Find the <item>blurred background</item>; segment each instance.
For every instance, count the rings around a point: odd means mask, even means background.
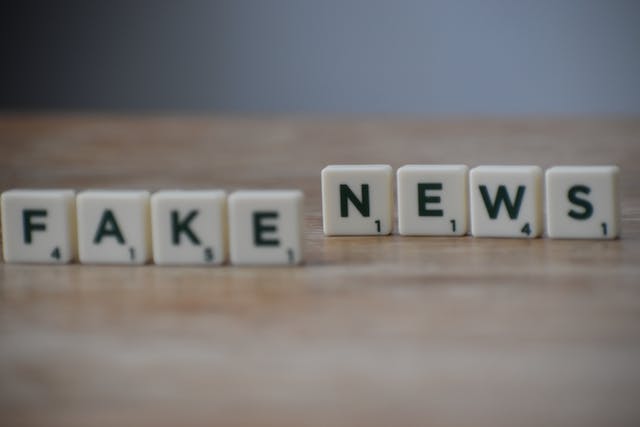
[[[258,0],[176,1],[144,0],[78,1],[4,1],[0,18],[2,57],[0,72],[0,110],[25,110],[200,111],[230,113],[412,114],[430,116],[455,115],[559,115],[612,114],[632,115],[640,113],[640,3],[636,0],[421,0],[315,0]]]

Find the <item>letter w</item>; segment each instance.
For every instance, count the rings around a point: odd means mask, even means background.
[[[495,202],[491,201],[487,187],[482,184],[479,188],[484,204],[491,219],[496,219],[499,214],[501,204],[504,204],[510,218],[511,219],[517,219],[525,191],[525,186],[518,186],[517,190],[515,203],[512,203],[506,187],[504,185],[500,185],[496,193]]]

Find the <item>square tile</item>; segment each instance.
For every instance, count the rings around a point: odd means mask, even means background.
[[[145,264],[151,257],[151,243],[149,201],[149,191],[122,191],[90,190],[79,193],[76,200],[77,208],[79,256],[81,263],[112,264]]]
[[[303,259],[303,193],[296,190],[258,190],[254,191],[237,191],[231,194],[228,199],[228,209],[230,244],[230,259],[232,264],[241,265],[269,265],[300,264]]]
[[[218,265],[224,262],[226,258],[226,192],[219,190],[199,190],[195,191],[161,191],[154,193],[151,197],[152,234],[153,246],[153,258],[155,263],[161,265],[179,264],[202,265]]]
[[[12,190],[2,193],[1,199],[3,248],[5,261],[19,263],[68,263],[76,257],[76,227],[75,194],[74,190]]]
[[[550,168],[546,172],[547,235],[552,238],[614,239],[618,237],[620,232],[619,170],[618,166],[558,166]]]
[[[470,196],[471,230],[474,237],[499,237],[532,238],[540,236],[542,229],[542,170],[537,166],[479,166],[470,171]]]
[[[397,170],[398,224],[399,233],[403,235],[460,236],[467,234],[468,224],[468,167],[464,165],[405,165]]]
[[[392,230],[392,217],[393,204],[392,185],[393,173],[390,165],[331,165],[324,168],[321,175],[322,191],[323,226],[325,235],[383,235],[390,234]]]

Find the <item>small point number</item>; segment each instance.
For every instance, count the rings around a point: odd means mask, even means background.
[[[288,262],[291,264],[293,264],[295,260],[294,253],[294,251],[290,248],[287,249]]]
[[[58,260],[62,259],[61,258],[61,255],[59,247],[55,247],[51,253],[50,256],[55,259]]]
[[[603,222],[602,224],[601,222],[602,231],[604,236],[606,236],[608,232],[607,227],[607,223]]]
[[[381,224],[380,220],[375,220],[376,228],[377,228],[377,232],[381,232]]]
[[[214,259],[214,253],[212,248],[210,247],[206,247],[204,250],[204,260],[207,262],[212,262]]]
[[[451,219],[450,222],[452,226],[452,232],[456,232],[456,221],[455,219]]]
[[[521,229],[520,231],[528,236],[531,234],[531,230],[530,225],[529,223],[526,223]]]
[[[135,248],[133,247],[129,247],[129,252],[130,260],[133,261],[135,260],[136,256],[135,252]]]

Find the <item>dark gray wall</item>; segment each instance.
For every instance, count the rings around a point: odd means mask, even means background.
[[[417,1],[293,0],[163,1],[137,0],[84,1],[18,1],[1,6],[2,55],[0,76],[0,109],[23,109],[214,110],[228,112],[284,112],[466,114],[640,113],[640,1],[611,0],[433,0]]]

